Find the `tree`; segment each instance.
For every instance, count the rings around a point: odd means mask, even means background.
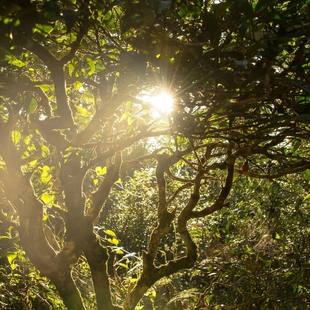
[[[134,309],[145,293],[159,280],[194,265],[197,258],[197,246],[188,230],[189,221],[208,216],[229,205],[229,197],[236,174],[272,180],[284,175],[305,171],[305,177],[309,179],[309,69],[309,43],[307,33],[309,4],[305,1],[134,1],[2,1],[1,30],[0,115],[1,155],[1,222],[18,230],[21,245],[33,265],[55,285],[65,305],[70,309],[84,309],[83,301],[71,274],[72,266],[84,255],[90,268],[98,309]],[[129,285],[122,304],[115,304],[115,292],[110,289],[108,262],[114,251],[101,242],[96,223],[108,212],[114,212],[109,206],[110,191],[121,187],[120,183],[146,164],[156,179],[157,195],[157,224],[150,234],[147,249],[142,253],[143,263],[135,285]],[[142,94],[159,91],[160,86],[166,88],[175,96],[174,112],[156,120]],[[162,241],[174,224],[182,246],[167,262],[161,264],[158,252]],[[209,196],[207,203],[200,196]]]

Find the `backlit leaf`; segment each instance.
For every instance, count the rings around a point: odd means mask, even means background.
[[[114,231],[108,229],[103,231],[105,232],[105,233],[110,236],[116,238],[116,233],[115,235]]]
[[[115,238],[111,238],[107,239],[108,242],[116,246],[118,246],[119,242],[119,240]]]
[[[19,143],[21,139],[21,135],[20,131],[16,130],[13,130],[12,133],[12,140],[15,145]]]
[[[105,167],[97,166],[95,169],[96,173],[98,176],[102,176],[106,174],[107,172],[107,167]]]
[[[29,113],[31,114],[35,112],[37,110],[38,104],[37,100],[33,97],[32,98],[29,105],[28,110]]]
[[[54,200],[54,195],[47,192],[44,192],[40,197],[41,200],[46,204],[51,204]]]

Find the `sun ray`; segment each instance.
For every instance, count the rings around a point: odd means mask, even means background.
[[[154,89],[150,91],[146,91],[142,93],[138,96],[138,99],[142,101],[150,107],[152,115],[152,117],[157,118],[171,114],[174,108],[174,96],[168,91],[164,89]]]

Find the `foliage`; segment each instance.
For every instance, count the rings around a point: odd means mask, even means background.
[[[3,0],[1,4],[0,27],[0,220],[3,227],[2,239],[8,242],[0,252],[6,259],[0,274],[11,281],[4,289],[4,304],[10,306],[22,298],[27,304],[20,307],[37,307],[36,302],[72,309],[137,309],[157,307],[194,308],[229,306],[274,308],[277,303],[294,307],[307,304],[307,222],[309,195],[309,114],[309,1],[163,1],[121,0],[101,1]],[[151,106],[144,97],[159,94],[165,89],[174,96],[173,112],[165,115],[158,101]],[[11,299],[8,289],[23,288]],[[43,287],[47,279],[53,286]],[[27,279],[23,285],[20,277]]]
[[[309,237],[308,223],[309,213],[309,206],[307,195],[309,191],[309,183],[301,176],[287,177],[274,181],[250,179],[244,176],[239,176],[235,183],[234,190],[231,196],[231,208],[224,209],[212,216],[190,224],[190,231],[199,248],[199,257],[193,270],[178,273],[168,280],[160,281],[155,285],[156,295],[154,302],[156,309],[188,309],[212,307],[235,307],[239,309],[259,308],[270,309],[291,309],[295,307],[305,308],[308,303],[308,285],[309,263],[308,259],[309,247],[307,241]],[[104,219],[104,225],[110,225],[120,238],[122,245],[134,252],[139,252],[146,247],[145,232],[150,223],[145,224],[145,216],[138,211],[131,215],[126,208],[120,208],[114,216],[112,222],[110,218]],[[132,182],[148,184],[148,175],[138,173],[122,191],[118,192],[116,202],[121,201],[125,205],[131,205]],[[156,211],[149,209],[149,194],[145,193],[139,200],[140,209],[145,210],[149,216]],[[131,235],[124,234],[124,223],[127,230]],[[174,238],[169,250],[176,246]],[[147,187],[152,193],[152,186]]]
[[[222,304],[227,307],[236,306],[240,309],[256,308],[261,309],[280,309],[305,308],[308,303],[308,289],[307,279],[309,271],[308,255],[309,249],[307,241],[310,232],[303,228],[308,226],[309,208],[304,199],[305,193],[309,190],[309,186],[301,179],[297,180],[289,178],[283,179],[278,182],[240,180],[233,195],[236,201],[230,209],[222,210],[220,215],[207,221],[205,235],[206,241],[202,249],[208,253],[201,253],[201,261],[198,266],[196,275],[191,275],[191,282],[195,288],[202,283],[203,295],[199,297],[200,306],[214,306]],[[241,199],[242,195],[246,195],[246,199]],[[246,194],[244,190],[245,184],[247,189]]]
[[[136,171],[134,176],[126,182],[119,183],[119,188],[113,192],[102,216],[102,221],[105,227],[110,228],[115,231],[122,244],[126,245],[126,250],[130,252],[138,252],[147,247],[148,236],[156,222],[156,210],[154,202],[156,201],[156,189],[155,191],[156,182],[149,170],[144,171]]]

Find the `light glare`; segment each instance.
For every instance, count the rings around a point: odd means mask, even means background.
[[[167,91],[163,90],[159,90],[161,91],[151,94],[145,94],[139,97],[143,100],[143,101],[149,105],[150,105],[152,112],[152,116],[155,117],[166,116],[170,114],[173,110],[174,100],[173,96]]]

